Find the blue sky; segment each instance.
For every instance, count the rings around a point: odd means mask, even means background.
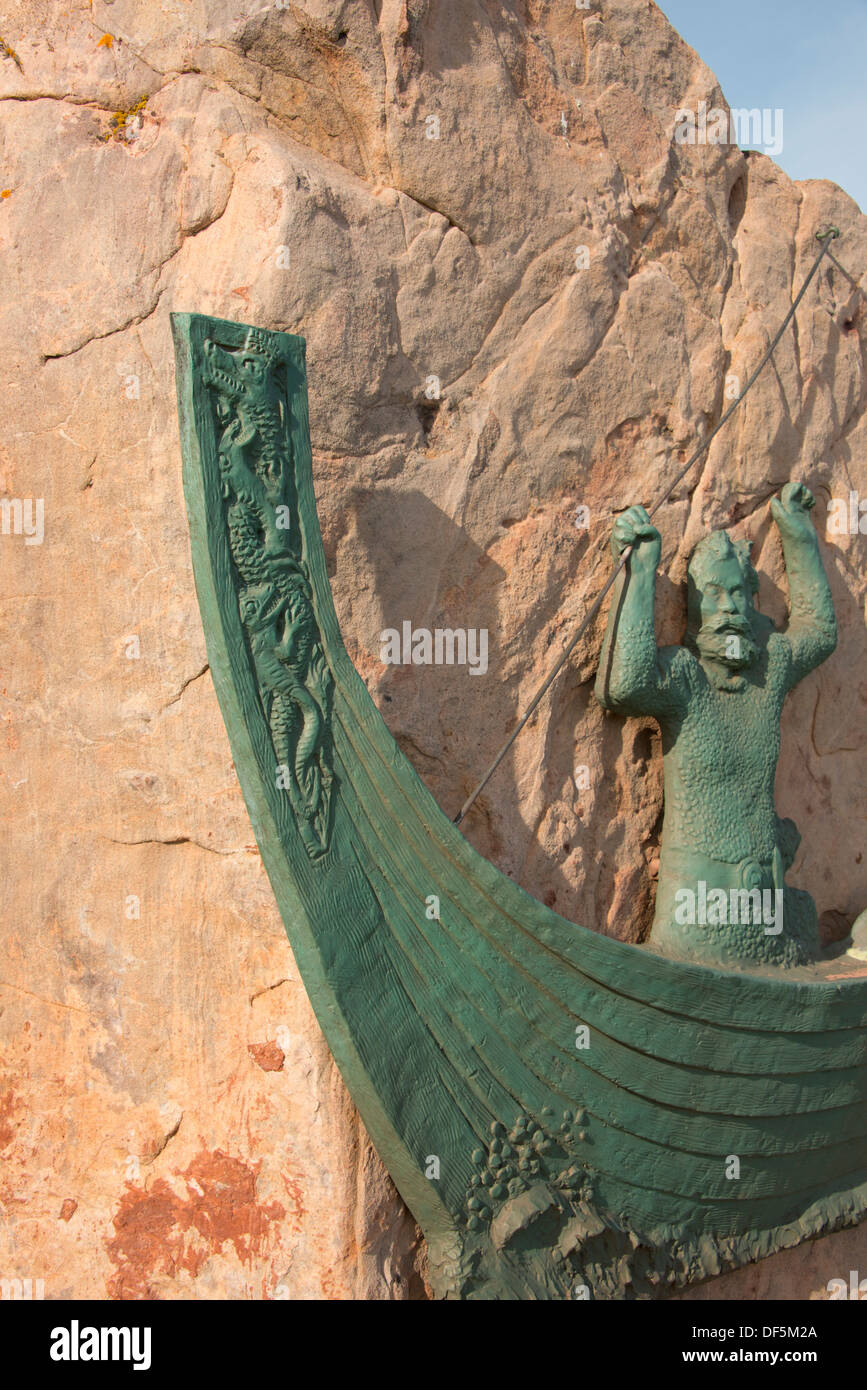
[[[775,159],[792,178],[828,178],[837,183],[867,211],[867,0],[728,0],[715,4],[706,0],[657,0],[670,22],[715,73],[731,107],[783,108],[783,151]]]

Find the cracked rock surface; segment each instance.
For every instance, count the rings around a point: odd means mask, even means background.
[[[450,816],[456,812],[609,574],[607,542],[616,511],[659,494],[762,355],[814,258],[816,231],[839,225],[835,254],[862,282],[867,261],[867,218],[829,181],[793,182],[765,155],[672,141],[676,109],[725,103],[714,76],[648,0],[594,0],[588,12],[542,0],[309,0],[280,7],[222,0],[5,1],[0,33],[16,57],[0,58],[0,379],[4,401],[0,497],[45,500],[44,542],[2,534],[3,964],[0,991],[0,1273],[45,1279],[47,1298],[399,1298],[424,1296],[424,1250],[349,1101],[309,1007],[252,837],[207,666],[187,543],[168,313],[189,310],[300,333],[307,339],[317,498],[335,598],[347,646],[396,738]],[[767,499],[793,476],[810,486],[841,631],[837,653],[793,694],[784,717],[777,808],[797,821],[804,840],[790,880],[814,894],[827,937],[840,937],[867,903],[864,825],[865,536],[825,534],[829,499],[866,494],[865,301],[832,266],[824,266],[758,386],[661,514],[660,641],[681,637],[686,558],[707,528],[724,525],[753,540],[764,610],[784,621],[786,585]],[[463,827],[484,855],[564,916],[634,942],[649,928],[661,811],[661,758],[654,724],[606,717],[590,695],[602,625],[597,623]],[[857,1230],[712,1282],[716,1298],[754,1278],[764,1297],[807,1297],[867,1254]],[[382,664],[380,632],[402,626],[488,629],[489,670]]]

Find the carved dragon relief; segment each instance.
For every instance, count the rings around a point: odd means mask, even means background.
[[[252,327],[239,351],[223,348],[212,338],[205,339],[203,381],[211,389],[220,429],[218,459],[230,551],[238,581],[238,604],[275,753],[275,784],[287,793],[301,838],[311,859],[319,858],[329,847],[333,774],[329,725],[333,685],[313,605],[312,588],[298,528],[297,491],[286,425],[289,407],[278,356],[265,333]]]

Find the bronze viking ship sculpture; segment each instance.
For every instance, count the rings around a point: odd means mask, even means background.
[[[656,533],[644,509],[632,508],[615,528],[614,552],[631,556],[619,577],[596,687],[613,710],[650,712],[661,721],[666,753],[666,815],[657,916],[649,946],[631,946],[566,920],[531,897],[479,855],[440,809],[391,736],[343,647],[331,596],[314,502],[303,339],[197,315],[174,315],[185,483],[197,587],[213,675],[254,830],[314,1010],[371,1138],[427,1237],[433,1290],[441,1298],[648,1298],[862,1219],[867,1205],[867,964],[857,948],[821,959],[811,901],[785,883],[798,832],[775,816],[772,793],[784,693],[833,649],[836,630],[803,486],[791,484],[773,507],[789,566],[792,617],[787,633],[776,633],[753,607],[754,577],[745,548],[716,532],[693,561],[687,644],[657,651],[652,629]],[[688,893],[698,903],[704,883],[705,921],[688,921]]]

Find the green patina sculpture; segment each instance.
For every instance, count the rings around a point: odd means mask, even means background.
[[[212,389],[221,431],[217,451],[230,552],[239,579],[238,604],[277,758],[276,781],[288,792],[301,838],[309,854],[315,858],[325,850],[329,832],[331,784],[328,717],[332,683],[313,614],[309,574],[300,552],[297,506],[277,358],[265,334],[250,328],[240,352],[228,352],[212,339],[205,339],[202,381]]]
[[[314,499],[303,339],[197,315],[173,315],[184,476],[195,576],[213,678],[257,841],[313,1008],[373,1142],[427,1237],[432,1287],[440,1298],[648,1298],[861,1219],[867,1203],[867,968],[856,951],[833,965],[734,972],[668,958],[565,921],[479,857],[439,807],[399,749],[345,652],[332,602]]]
[[[654,715],[663,735],[665,807],[657,898],[650,940],[668,953],[724,966],[763,962],[787,966],[808,963],[820,953],[816,909],[810,894],[784,884],[800,840],[794,821],[779,819],[774,810],[774,781],[780,746],[780,715],[787,692],[834,651],[837,633],[832,601],[809,511],[815,500],[803,484],[789,483],[770,507],[781,537],[789,582],[790,622],[784,634],[753,607],[759,583],[745,542],[732,542],[726,531],[714,531],[697,545],[688,570],[688,620],[684,645],[656,648],[653,601],[662,541],[643,507],[631,506],[614,525],[611,548],[617,561],[628,545],[634,547],[615,587],[596,686],[597,697],[604,706],[623,715]]]

